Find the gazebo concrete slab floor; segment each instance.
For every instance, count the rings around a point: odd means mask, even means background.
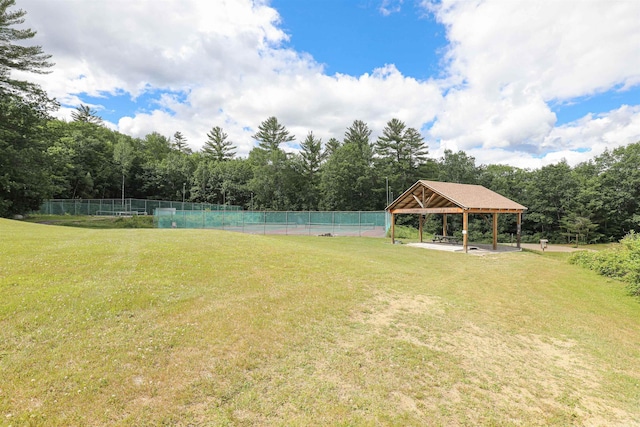
[[[467,253],[480,255],[510,252],[516,252],[521,251],[516,246],[498,245],[497,250],[494,251],[491,244],[469,244]],[[423,242],[424,243],[408,243],[407,246],[417,247],[419,248],[452,252],[464,252],[463,246],[449,243]]]

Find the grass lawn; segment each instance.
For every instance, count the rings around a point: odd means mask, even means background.
[[[527,252],[477,256],[392,245],[388,239],[297,236],[257,236],[209,230],[85,229],[0,220],[0,425],[180,425],[559,425],[640,425],[640,301],[627,295],[623,284],[568,264],[563,257]]]
[[[34,223],[85,228],[109,229],[120,228],[153,228],[153,216],[136,216],[132,217],[118,216],[69,215],[45,215],[37,214],[28,216],[25,221]]]

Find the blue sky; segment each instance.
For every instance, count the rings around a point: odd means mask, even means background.
[[[325,71],[329,74],[341,73],[352,75],[362,75],[386,64],[394,64],[402,74],[423,80],[438,76],[442,59],[441,52],[447,44],[444,26],[438,23],[422,9],[415,6],[407,6],[399,11],[386,16],[381,13],[379,3],[370,1],[347,1],[335,0],[317,1],[273,0],[272,5],[279,11],[282,21],[282,28],[291,36],[288,45],[298,51],[308,52],[319,62],[325,65]]]
[[[447,45],[446,28],[415,3],[407,2],[399,11],[386,15],[380,12],[381,2],[362,0],[347,1],[341,0],[274,0],[271,4],[277,9],[282,19],[282,27],[291,37],[287,44],[296,50],[310,53],[317,61],[323,64],[328,74],[341,73],[353,75],[361,75],[386,64],[394,64],[403,75],[422,80],[441,78],[444,61],[443,55]],[[559,125],[568,123],[590,114],[597,114],[609,111],[623,104],[632,105],[640,103],[640,84],[624,91],[619,86],[603,92],[550,103]]]
[[[251,136],[262,120],[274,115],[301,141],[310,130],[325,141],[332,136],[341,139],[353,119],[365,120],[376,138],[390,119],[397,118],[422,132],[432,157],[440,157],[445,149],[462,150],[475,157],[479,164],[500,163],[533,168],[565,159],[574,165],[608,149],[640,140],[640,2],[633,0],[592,0],[581,2],[526,0],[507,2],[503,0],[273,0],[269,1],[233,0],[156,0],[89,2],[82,0],[22,0],[20,6],[27,11],[27,25],[38,32],[36,40],[57,64],[52,74],[34,78],[64,105],[57,114],[66,119],[81,102],[94,108],[114,130],[140,137],[155,130],[168,136],[181,130],[194,150],[199,150],[212,126],[222,126],[245,156],[255,144]],[[296,150],[295,142],[286,149]]]

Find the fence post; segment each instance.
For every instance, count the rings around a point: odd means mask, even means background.
[[[335,212],[332,212],[332,234],[335,234]]]

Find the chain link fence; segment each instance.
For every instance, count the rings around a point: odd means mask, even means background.
[[[220,210],[233,211],[241,210],[241,206],[200,203],[138,199],[127,198],[127,199],[54,199],[45,201],[41,206],[37,213],[41,214],[60,215],[92,215],[115,216],[152,215],[157,208],[169,208],[184,211],[216,211]]]
[[[385,237],[389,223],[388,216],[384,211],[333,212],[329,211],[278,211],[195,211],[167,209],[157,209],[154,214],[154,225],[158,228],[186,228],[217,229],[255,234],[313,235]]]

